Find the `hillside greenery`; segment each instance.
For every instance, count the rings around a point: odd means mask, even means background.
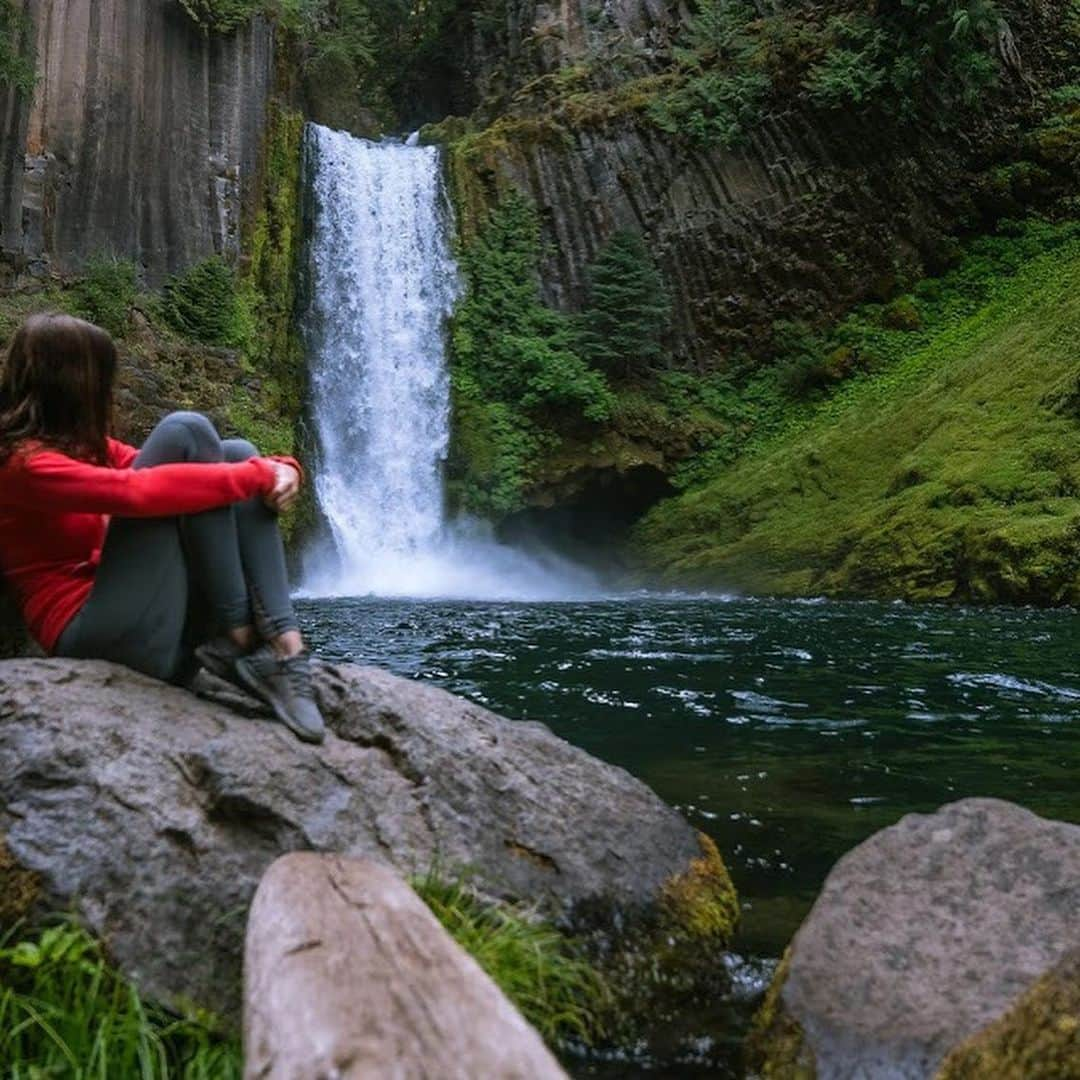
[[[943,278],[923,281],[901,305],[867,307],[855,313],[825,338],[807,342],[792,363],[805,369],[814,364],[848,366],[850,374],[833,391],[804,375],[786,383],[782,369],[757,374],[728,401],[743,418],[705,454],[683,467],[687,492],[656,507],[637,528],[636,541],[645,564],[679,580],[782,595],[870,595],[931,599],[1075,602],[1080,561],[1080,403],[1076,343],[1080,338],[1080,224],[1004,226],[999,235],[973,242],[960,266]]]

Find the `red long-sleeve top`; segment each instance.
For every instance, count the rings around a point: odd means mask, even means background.
[[[236,464],[179,463],[132,469],[137,449],[112,439],[108,441],[108,465],[100,466],[80,461],[55,450],[26,448],[12,454],[0,467],[0,571],[14,592],[29,630],[48,653],[52,653],[64,628],[85,603],[92,588],[110,516],[155,517],[197,513],[270,492],[275,484],[275,472],[268,459],[254,458]]]

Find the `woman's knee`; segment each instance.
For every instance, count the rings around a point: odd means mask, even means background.
[[[222,441],[223,460],[227,462],[241,462],[259,456],[259,451],[250,441],[239,438],[235,438]]]
[[[210,463],[220,463],[223,459],[222,441],[212,423],[202,414],[190,411],[178,411],[168,414],[156,427],[142,449],[150,458],[158,459],[146,463],[158,464],[165,460]]]

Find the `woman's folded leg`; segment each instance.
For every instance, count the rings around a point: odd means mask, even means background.
[[[60,636],[57,655],[112,660],[161,679],[174,680],[183,676],[189,655],[185,634],[191,598],[191,578],[194,574],[213,621],[224,630],[251,623],[251,612],[240,559],[233,508],[228,507],[185,518],[112,518],[88,602]],[[210,421],[196,413],[173,413],[162,420],[148,437],[133,464],[134,469],[176,462],[222,462],[222,443]]]

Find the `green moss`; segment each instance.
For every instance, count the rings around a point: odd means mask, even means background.
[[[1080,239],[1066,226],[1049,253],[1033,256],[1021,236],[1014,242],[1028,260],[999,258],[999,273],[981,301],[964,293],[974,271],[968,262],[946,280],[936,301],[929,290],[916,290],[922,304],[937,304],[932,322],[921,331],[881,331],[882,360],[831,397],[813,406],[778,406],[769,436],[745,445],[742,456],[731,466],[720,463],[714,479],[653,510],[636,533],[649,565],[663,568],[670,577],[776,594],[872,595],[913,599],[1001,600],[1058,603],[1080,600],[1080,441],[1067,407],[1080,323]],[[1058,412],[1046,407],[1048,395],[1058,403]]]
[[[258,375],[257,389],[236,396],[228,409],[231,423],[265,453],[295,453],[297,449],[297,425],[301,414],[304,389],[304,356],[295,321],[297,268],[301,244],[300,206],[303,114],[274,102],[270,109],[260,181],[262,197],[244,235],[245,259],[239,281],[239,291],[252,331],[245,345],[244,358],[247,368]]]
[[[42,892],[42,881],[40,875],[35,872],[27,870],[18,863],[10,851],[4,838],[0,835],[0,929],[12,926],[27,917],[41,898]]]
[[[981,1080],[992,1077],[996,1080],[1070,1080],[1080,1075],[1080,952],[1074,951],[1034,985],[1003,1017],[974,1035],[948,1054],[936,1076],[936,1080]]]
[[[660,902],[664,919],[672,929],[696,939],[718,939],[729,942],[740,917],[739,902],[727,868],[713,840],[701,832],[697,834],[702,856],[692,860],[687,870],[664,884]]]
[[[790,947],[782,957],[761,1005],[756,1013],[745,1046],[745,1055],[749,1071],[763,1080],[815,1080],[816,1072],[812,1054],[807,1045],[801,1028],[784,1009],[782,994],[790,970],[791,952]]]

